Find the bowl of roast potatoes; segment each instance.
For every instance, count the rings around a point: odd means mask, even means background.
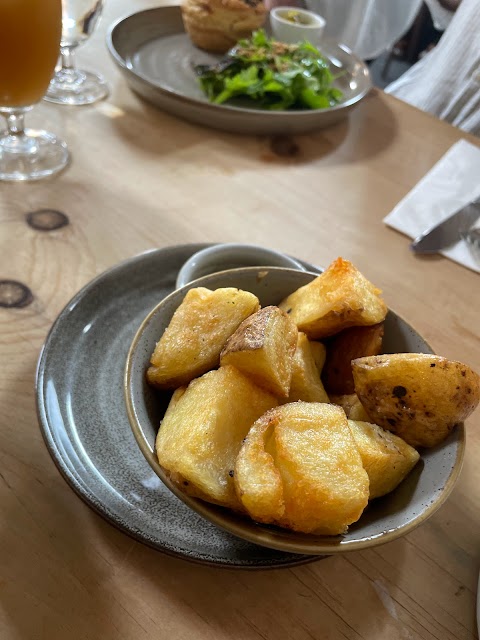
[[[200,278],[165,297],[142,322],[129,351],[125,373],[125,398],[131,427],[143,454],[166,486],[192,509],[220,527],[250,542],[293,553],[328,554],[365,548],[393,540],[426,520],[446,500],[459,474],[465,446],[464,420],[473,412],[480,399],[480,377],[465,364],[437,356],[417,332],[386,306],[380,291],[350,261],[338,258],[321,274],[271,267],[250,267],[220,272]]]

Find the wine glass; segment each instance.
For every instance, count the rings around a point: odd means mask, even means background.
[[[61,0],[0,0],[0,113],[7,119],[7,130],[0,133],[0,180],[20,181],[38,179],[55,174],[67,165],[69,157],[66,145],[51,133],[24,128],[24,116],[44,96],[54,71],[58,55],[61,31],[62,11]]]
[[[101,14],[103,6],[103,0],[62,0],[63,12],[61,41],[60,45],[61,57],[61,66],[56,72],[49,86],[45,99],[58,104],[77,105],[85,105],[94,103],[108,95],[108,86],[100,74],[78,69],[75,63],[75,56],[76,48],[87,40],[95,29]]]

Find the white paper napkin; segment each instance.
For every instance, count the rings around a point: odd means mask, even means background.
[[[393,210],[383,221],[388,225],[414,239],[424,231],[446,219],[457,210],[480,196],[480,149],[465,140],[459,140],[448,151]],[[440,253],[445,256],[471,269],[480,273],[480,262],[466,242],[462,240]],[[480,227],[480,220],[473,226]]]

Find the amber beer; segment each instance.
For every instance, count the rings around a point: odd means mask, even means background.
[[[0,0],[0,107],[19,107],[33,105],[42,99],[52,78],[59,53],[59,49],[62,25],[62,9],[61,0]]]

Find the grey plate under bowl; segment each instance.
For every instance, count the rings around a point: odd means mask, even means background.
[[[178,271],[187,259],[207,244],[193,244],[155,250],[139,255],[108,270],[89,283],[69,302],[52,327],[40,356],[37,372],[37,406],[40,425],[49,451],[62,474],[75,491],[96,511],[111,523],[140,541],[167,553],[191,560],[229,567],[256,568],[290,566],[311,561],[311,557],[272,550],[246,542],[218,528],[194,512],[174,495],[151,469],[136,443],[127,418],[123,392],[123,378],[127,353],[135,333],[145,317],[162,298],[173,291]]]
[[[323,40],[320,48],[324,56],[330,61],[332,72],[339,76],[334,84],[344,93],[341,103],[328,109],[308,110],[269,111],[228,104],[218,105],[210,103],[199,87],[193,68],[197,64],[210,64],[220,59],[195,47],[185,32],[179,6],[172,6],[145,10],[122,19],[111,28],[107,37],[108,49],[131,89],[153,104],[174,115],[198,124],[237,133],[268,135],[281,134],[300,134],[331,125],[346,117],[348,113],[368,92],[372,86],[367,66],[346,48],[327,39]]]

